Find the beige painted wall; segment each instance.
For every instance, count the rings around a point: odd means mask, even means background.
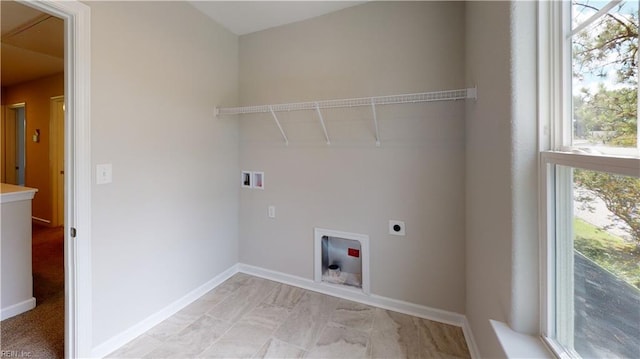
[[[93,164],[113,163],[113,183],[92,186],[92,217],[93,347],[98,345],[145,319],[237,263],[238,199],[238,124],[234,121],[217,121],[214,116],[215,104],[236,104],[238,92],[238,39],[185,2],[86,2],[91,8],[91,96],[92,154]]]
[[[244,170],[265,171],[265,190],[242,189],[240,195],[240,262],[307,278],[313,279],[313,227],[319,227],[368,234],[371,240],[371,291],[375,294],[460,313],[464,312],[465,285],[464,240],[464,102],[388,106],[377,109],[383,146],[376,148],[370,108],[324,111],[332,146],[326,146],[321,127],[314,113],[282,113],[281,120],[291,142],[286,148],[276,126],[269,115],[250,115],[241,120],[240,168]],[[240,92],[243,105],[358,97],[464,88],[467,84],[464,80],[464,2],[373,2],[309,20],[240,37]],[[388,235],[389,219],[405,220],[407,237]],[[268,205],[276,206],[276,219],[267,218]]]
[[[520,332],[535,335],[539,334],[539,300],[537,214],[537,188],[536,51],[536,3],[524,2],[468,2],[466,10],[466,80],[478,84],[479,94],[477,102],[467,102],[466,111],[466,313],[482,357],[492,358],[505,356],[490,325],[490,319],[508,323],[511,328]]]
[[[4,88],[6,106],[18,103],[25,103],[26,131],[26,157],[25,186],[39,189],[32,202],[33,216],[50,221],[52,217],[53,208],[50,163],[50,145],[49,141],[50,125],[50,97],[64,95],[64,74],[55,75]],[[32,136],[37,128],[40,132],[40,142],[32,142]]]
[[[468,80],[477,82],[479,87],[479,100],[475,103],[467,103],[466,116],[466,233],[466,313],[480,351],[485,358],[505,357],[489,323],[489,318],[506,322],[510,310],[511,256],[511,219],[510,143],[511,121],[510,84],[510,16],[508,2],[472,2],[467,4],[466,75]]]

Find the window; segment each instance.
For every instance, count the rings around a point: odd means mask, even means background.
[[[602,1],[584,0],[574,0],[571,9],[572,30],[568,41],[571,48],[571,60],[572,134],[571,146],[590,150],[596,153],[625,154],[630,155],[637,154],[638,146],[637,96],[638,80],[637,76],[638,64],[638,1],[612,1],[608,3]]]
[[[638,23],[639,1],[609,1],[575,0],[540,3],[540,60],[541,188],[543,275],[543,307],[542,330],[546,341],[558,357],[640,357],[640,159],[638,127]]]

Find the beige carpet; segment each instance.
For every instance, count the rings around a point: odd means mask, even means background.
[[[0,340],[0,347],[5,357],[56,358],[64,358],[64,271],[63,228],[50,228],[33,225],[33,269],[34,295],[36,299],[36,307],[32,310],[0,322],[1,331]],[[4,351],[15,351],[15,353],[8,353]]]

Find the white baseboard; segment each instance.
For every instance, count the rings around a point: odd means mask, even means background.
[[[196,300],[228,279],[239,271],[236,264],[194,290],[155,313],[126,330],[106,341],[94,347],[91,352],[91,357],[98,358],[102,358],[149,330],[166,319],[170,317]]]
[[[291,285],[317,292],[350,300],[369,305],[402,313],[457,326],[463,327],[466,321],[466,317],[461,314],[429,307],[373,294],[367,295],[359,290],[347,288],[342,288],[337,285],[316,282],[312,280],[286,274],[240,263],[238,268],[240,272]]]
[[[473,359],[479,359],[481,357],[468,322],[465,316],[461,314],[442,310],[386,297],[375,295],[368,295],[361,291],[330,284],[316,282],[312,280],[241,263],[237,265],[239,271],[244,273],[321,293],[342,298],[377,307],[414,316],[460,327],[462,329],[468,348]]]
[[[245,264],[238,263],[178,300],[126,330],[94,348],[92,352],[92,357],[101,358],[116,350],[182,309],[235,274],[239,272],[329,295],[381,308],[460,327],[462,328],[472,359],[480,358],[470,327],[465,316],[461,314],[376,295],[368,295],[360,290],[348,288],[330,284],[316,282],[312,280]]]
[[[470,325],[468,321],[465,316],[465,318],[464,323],[462,327],[463,332],[472,359],[479,359],[481,358],[480,353],[474,338],[472,332]]]
[[[20,314],[35,308],[36,304],[36,300],[33,296],[32,298],[26,300],[7,307],[0,310],[0,320],[4,320]]]
[[[51,222],[52,221],[41,218],[33,216],[32,215],[32,220],[33,222],[37,222],[43,224],[51,224]]]

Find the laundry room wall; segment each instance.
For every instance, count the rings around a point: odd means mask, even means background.
[[[214,111],[216,103],[236,103],[238,98],[238,38],[185,2],[87,2],[91,9],[91,95],[92,165],[111,163],[113,171],[113,183],[98,185],[94,183],[92,190],[92,275],[93,347],[97,346],[138,324],[214,278],[237,263],[238,199],[237,175],[238,169],[238,123],[215,121]]]
[[[240,170],[265,172],[264,190],[243,188],[240,192],[240,262],[313,280],[313,232],[316,227],[370,235],[371,293],[378,295],[460,313],[464,313],[465,293],[464,169],[465,165],[464,101],[380,106],[376,108],[381,144],[376,146],[372,108],[322,110],[331,144],[327,144],[317,113],[313,111],[286,112],[277,114],[289,141],[288,147],[270,113],[225,118],[224,121],[240,121]],[[240,37],[240,99],[242,105],[272,104],[448,90],[474,86],[464,82],[465,4],[461,2],[371,2],[312,19],[251,34]],[[393,219],[406,222],[406,237],[388,234],[388,221]],[[276,218],[268,218],[268,206],[275,206]],[[237,184],[240,188],[239,170]]]

